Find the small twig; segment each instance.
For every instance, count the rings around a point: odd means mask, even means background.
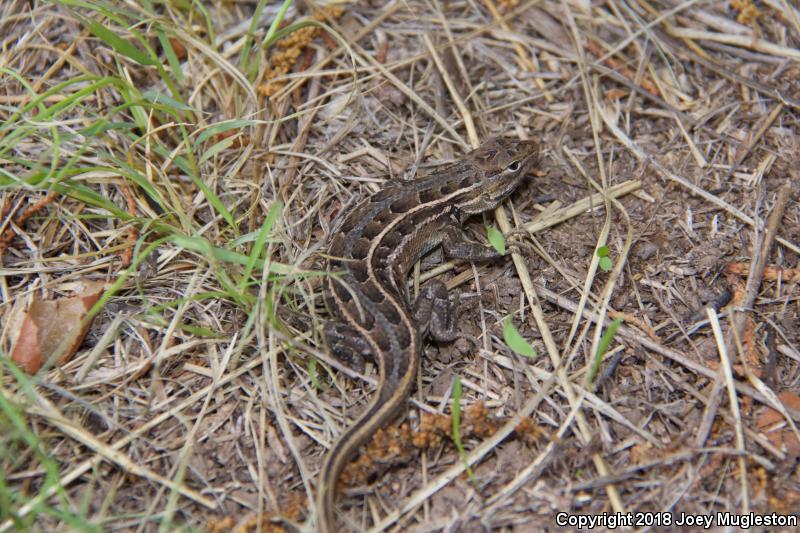
[[[767,226],[760,244],[755,241],[753,250],[754,261],[750,270],[742,299],[738,306],[742,310],[732,312],[732,325],[735,330],[734,334],[742,339],[746,323],[749,318],[749,310],[753,305],[762,281],[765,266],[777,234],[777,228],[785,212],[791,189],[787,182],[779,190],[777,199],[772,211],[769,216]],[[742,361],[746,363],[745,357]]]
[[[768,258],[774,242],[777,236],[777,229],[782,219],[789,200],[791,189],[791,185],[787,182],[779,189],[776,201],[770,214],[762,243],[755,263],[752,267],[749,274],[746,286],[745,298],[742,303],[743,308],[750,308],[754,303],[761,281],[766,264]]]
[[[755,133],[748,137],[747,142],[738,147],[733,165],[732,165],[728,176],[731,176],[739,166],[748,156],[754,147],[763,137],[766,132],[780,114],[784,106],[782,103],[778,103],[769,114],[768,116],[764,118],[761,124]]]

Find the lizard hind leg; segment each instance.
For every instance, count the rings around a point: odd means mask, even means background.
[[[363,373],[366,361],[374,361],[374,355],[370,345],[359,332],[359,331],[352,326],[343,322],[332,322],[325,323],[324,329],[324,333],[330,352],[335,358],[354,370],[358,372]]]
[[[431,280],[421,288],[419,296],[414,304],[412,313],[415,321],[419,326],[423,335],[429,333],[433,339],[439,342],[449,342],[455,340],[458,336],[456,329],[456,321],[458,314],[459,296],[455,296],[454,301],[450,301],[445,284],[438,280]]]

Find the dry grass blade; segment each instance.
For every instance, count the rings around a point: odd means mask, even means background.
[[[687,39],[702,40],[708,40],[752,49],[779,57],[788,57],[796,60],[800,60],[800,51],[796,49],[778,45],[761,39],[757,39],[750,36],[737,35],[727,34],[697,30],[689,28],[678,28],[673,26],[668,30],[670,34],[676,37]]]
[[[708,308],[707,312],[719,353],[729,399],[729,407],[735,423],[737,450],[743,455],[745,451],[745,444],[742,419],[740,413],[739,406],[732,369],[732,363],[729,356],[717,314],[712,308]],[[743,501],[743,513],[748,513],[750,509],[750,499],[747,470],[744,455],[738,457],[739,469],[739,475],[741,483],[741,497]]]

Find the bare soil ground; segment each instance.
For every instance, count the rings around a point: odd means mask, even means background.
[[[485,242],[490,224],[504,231],[516,253],[492,264],[446,264],[434,250],[412,275],[416,287],[435,275],[463,297],[459,341],[427,345],[417,389],[401,420],[378,434],[342,476],[337,504],[342,530],[453,531],[573,531],[556,519],[615,513],[638,518],[637,529],[672,529],[682,513],[716,517],[718,512],[777,521],[767,530],[797,530],[782,523],[800,508],[800,134],[800,9],[791,1],[416,1],[292,5],[278,25],[278,7],[244,1],[212,3],[52,3],[0,0],[0,209],[0,324],[0,531],[120,530],[273,531],[312,530],[316,475],[327,448],[374,392],[375,368],[359,376],[327,355],[320,329],[329,315],[321,300],[326,242],[340,213],[388,181],[420,176],[492,135],[537,139],[543,147],[542,165],[502,208],[467,224],[469,238]],[[34,375],[22,374],[10,359],[32,301],[73,297],[86,279],[106,283],[85,339],[68,362],[49,361]],[[509,349],[503,330],[507,317],[537,353],[531,358]],[[48,311],[37,319],[65,330],[89,321],[86,309],[75,318]],[[601,341],[614,318],[621,327]],[[462,420],[453,433],[454,405]]]

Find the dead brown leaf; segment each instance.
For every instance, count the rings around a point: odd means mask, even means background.
[[[11,355],[13,361],[30,374],[36,373],[49,358],[54,355],[62,343],[66,346],[58,360],[58,364],[63,364],[70,360],[82,342],[92,322],[82,324],[84,317],[99,298],[104,288],[104,283],[97,281],[85,281],[82,288],[75,296],[51,300],[35,300],[30,306],[25,316]]]

